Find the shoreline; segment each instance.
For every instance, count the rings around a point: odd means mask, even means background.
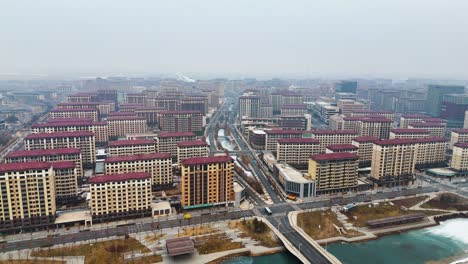
[[[249,250],[248,252],[234,253],[226,255],[217,259],[211,261],[206,264],[219,264],[223,262],[224,261],[232,259],[238,257],[246,256],[251,257],[258,257],[263,256],[270,255],[287,252],[288,251],[284,248],[280,249],[274,249],[256,254]]]

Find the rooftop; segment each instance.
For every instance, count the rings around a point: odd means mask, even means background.
[[[339,153],[325,153],[313,155],[310,157],[312,160],[319,161],[330,161],[349,160],[353,160],[358,159],[358,156],[356,154],[345,152],[341,152]]]
[[[354,138],[353,141],[360,142],[374,142],[379,140],[379,138],[372,136],[359,136],[361,137]]]
[[[353,130],[314,130],[310,133],[317,135],[335,135],[344,134],[357,135],[357,132]]]
[[[406,128],[395,128],[391,130],[391,132],[399,134],[425,134],[429,133],[429,131],[424,129]]]
[[[193,140],[191,141],[182,141],[177,143],[177,146],[180,147],[184,147],[201,146],[207,146],[207,143],[205,141],[201,140]]]
[[[107,121],[116,121],[133,120],[146,120],[146,118],[145,117],[135,116],[127,116],[123,115],[125,116],[111,116],[107,118]]]
[[[431,138],[425,138],[405,139],[393,139],[381,140],[374,142],[374,144],[382,146],[400,145],[409,144],[427,143],[434,142],[445,142],[448,140],[444,138],[433,137],[429,137]]]
[[[65,123],[82,122],[94,122],[94,120],[89,118],[49,118],[47,121],[47,123]]]
[[[468,134],[468,129],[460,128],[462,129],[454,129],[451,131],[457,133],[462,134]]]
[[[358,148],[358,147],[352,144],[333,144],[335,145],[330,145],[326,147],[328,149],[333,151],[348,150],[357,150]]]
[[[89,179],[89,183],[94,184],[109,182],[118,182],[122,181],[135,180],[151,178],[151,174],[147,172],[131,172],[133,173],[113,174],[100,176],[96,176]]]
[[[56,138],[75,137],[87,137],[94,136],[94,133],[86,131],[75,131],[73,132],[61,132],[45,133],[41,133],[29,134],[29,135],[24,138],[26,139],[37,139]]]
[[[56,108],[50,111],[51,112],[92,112],[96,111],[97,113],[98,109],[96,108]]]
[[[71,154],[80,154],[80,151],[81,152],[79,148],[58,148],[54,149],[49,149],[27,150],[22,150],[14,151],[9,153],[4,157],[9,158],[27,157],[44,156],[62,155]]]
[[[158,138],[163,138],[180,137],[189,137],[194,136],[196,135],[192,132],[161,132],[158,136]]]
[[[287,138],[285,139],[278,139],[278,141],[277,142],[281,144],[302,144],[306,143],[313,144],[319,144],[319,141],[313,138]]]
[[[279,163],[274,165],[285,177],[288,181],[292,181],[298,183],[308,183],[312,181],[303,177],[303,174],[299,171],[292,167],[287,164],[279,164]]]
[[[233,162],[233,158],[227,155],[222,155],[224,156],[220,156],[200,157],[195,157],[182,160],[182,166],[198,165],[216,163]]]
[[[36,123],[31,126],[31,128],[36,128],[55,127],[74,126],[90,126],[96,123],[91,120],[83,119],[77,119],[79,120],[60,122],[56,122]]]
[[[52,162],[53,169],[64,169],[75,168],[75,162],[71,161],[55,161],[57,162]]]
[[[123,156],[119,156],[109,157],[105,159],[105,163],[110,163],[127,162],[144,160],[165,159],[169,159],[172,157],[170,153],[153,153],[149,154],[140,154]]]
[[[37,170],[46,170],[50,168],[51,167],[51,163],[43,162],[39,162],[33,161],[35,162],[26,162],[12,163],[8,163],[0,164],[0,171],[1,173],[8,172],[20,171]]]
[[[178,110],[174,111],[162,111],[159,113],[163,115],[178,114],[200,114],[201,116],[202,112],[201,111],[193,110]]]
[[[468,142],[465,142],[461,143],[456,143],[454,146],[462,148],[468,148]]]
[[[88,105],[98,105],[102,103],[96,102],[63,102],[56,105],[61,106],[71,106]]]
[[[408,126],[415,127],[445,127],[445,124],[437,123],[418,122],[412,122],[414,123],[409,123]]]
[[[127,146],[142,145],[154,145],[155,143],[155,141],[150,139],[137,139],[133,140],[121,140],[113,141],[109,142],[108,146],[111,147]]]

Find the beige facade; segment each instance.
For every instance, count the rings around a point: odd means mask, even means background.
[[[457,143],[463,143],[468,142],[468,129],[453,129],[451,132],[450,144],[450,148],[451,148]]]
[[[303,132],[299,130],[276,129],[270,129],[272,130],[263,130],[266,134],[265,141],[265,149],[266,151],[275,152],[277,151],[277,143],[279,139],[296,138],[302,138]]]
[[[365,110],[367,106],[366,105],[356,101],[347,99],[340,99],[342,100],[338,100],[337,105],[340,110],[341,114],[347,115],[351,115],[351,113],[356,111]]]
[[[92,132],[82,131],[78,131],[76,132],[63,132],[45,133],[41,133],[31,134],[25,137],[24,141],[26,150],[50,149],[63,148],[80,148],[83,161],[83,166],[88,166],[95,162],[95,137]]]
[[[116,174],[136,172],[147,172],[151,174],[152,178],[152,184],[156,186],[156,187],[169,185],[173,183],[172,164],[172,160],[170,155],[166,153],[155,153],[151,154],[141,154],[126,156],[108,157],[105,161],[105,174]]]
[[[151,202],[152,198],[151,181],[151,175],[146,172],[137,172],[133,173],[128,173],[97,176],[90,179],[90,208],[93,221],[104,221],[112,219],[127,218],[133,217],[137,218],[146,217],[151,215]]]
[[[400,118],[400,128],[408,128],[409,123],[422,122],[424,119],[429,118],[429,117],[425,115],[415,114],[410,114],[406,115],[402,115]]]
[[[113,138],[120,137],[125,137],[127,134],[144,133],[148,132],[147,120],[143,117],[139,117],[117,116],[109,117],[107,120],[109,133],[109,137]]]
[[[183,160],[188,158],[197,157],[207,157],[209,154],[209,149],[208,145],[205,141],[201,140],[195,140],[193,141],[184,141],[177,143],[177,161],[180,166],[182,161]]]
[[[50,163],[40,162],[27,162],[23,163],[18,163],[0,164],[0,191],[2,199],[0,199],[0,230],[8,230],[24,228],[35,225],[48,225],[54,222],[56,210],[55,183],[55,177],[54,172]]]
[[[422,138],[426,138],[431,137],[431,135],[429,131],[425,129],[421,129],[401,128],[396,128],[391,130],[390,135],[390,139],[407,139]]]
[[[408,128],[415,129],[424,129],[428,131],[432,137],[445,137],[446,127],[446,125],[445,124],[435,123],[429,123],[418,122],[414,123],[410,123],[408,124]]]
[[[316,187],[316,193],[317,195],[330,193],[345,192],[356,190],[358,183],[358,157],[356,154],[346,153],[338,153],[320,154],[312,155],[309,160],[308,175],[315,181]]]
[[[451,162],[450,166],[451,168],[456,170],[460,173],[464,175],[468,174],[468,142],[463,142],[465,143],[456,143],[453,147],[453,153]]]
[[[20,163],[36,161],[43,162],[72,161],[75,165],[77,177],[83,176],[83,169],[81,151],[79,148],[57,148],[55,149],[49,149],[27,150],[23,150],[15,151],[8,153],[5,157],[5,163]]]
[[[307,169],[309,157],[312,155],[319,153],[320,146],[318,140],[311,138],[291,138],[287,139],[277,139],[276,160],[280,163],[285,163],[290,165],[300,170]]]
[[[78,180],[75,165],[75,163],[71,161],[58,161],[52,163],[52,167],[54,172],[55,178],[56,204],[64,204],[71,201],[75,200],[78,192]]]
[[[350,116],[355,117],[374,117],[379,116],[384,117],[391,120],[394,120],[395,116],[395,114],[391,111],[387,111],[369,110],[356,110],[352,112]]]
[[[203,116],[202,112],[198,111],[184,110],[186,111],[161,111],[159,115],[159,122],[160,130],[164,132],[190,132],[199,133],[203,132]]]
[[[91,119],[95,122],[99,121],[99,110],[95,108],[87,108],[71,109],[61,108],[57,108],[52,110],[51,110],[49,114],[49,119],[61,119],[65,118],[86,119]]]
[[[108,152],[110,156],[125,156],[139,154],[149,154],[157,152],[156,146],[156,142],[151,139],[138,139],[134,140],[123,140],[113,141],[109,142],[108,147]]]
[[[97,143],[105,143],[109,141],[108,127],[106,122],[95,122],[90,119],[71,119],[53,119],[45,123],[36,123],[31,126],[33,133],[43,133],[64,132],[87,131],[95,133],[95,139]]]
[[[348,130],[315,130],[310,132],[312,137],[312,138],[317,139],[320,143],[320,152],[325,152],[327,146],[331,145],[340,144],[351,144],[352,140],[357,137],[358,137],[358,135],[356,131]]]
[[[158,143],[158,152],[163,153],[170,153],[174,159],[177,155],[177,145],[179,142],[186,141],[191,141],[196,140],[196,135],[192,132],[178,132],[174,133],[162,132],[158,135],[157,139]]]
[[[307,108],[304,104],[300,104],[298,105],[283,105],[281,108],[281,115],[286,116],[302,116],[308,112]]]
[[[358,137],[352,140],[352,144],[358,148],[357,155],[358,153],[360,167],[361,166],[370,166],[371,164],[372,158],[373,146],[374,142],[380,140],[376,137],[368,136],[364,136],[366,137]]]
[[[392,123],[392,120],[384,118],[362,118],[358,123],[357,132],[358,130],[359,136],[372,136],[377,137],[381,139],[388,139],[389,137],[390,132]]]
[[[211,157],[196,157],[183,160],[181,169],[182,179],[181,192],[182,190],[182,206],[185,208],[190,208],[193,206],[209,206],[223,204],[234,204],[233,176],[234,178],[233,172],[234,164],[233,159],[229,156],[213,156]]]
[[[421,168],[436,167],[442,167],[446,166],[447,139],[443,138],[436,138],[433,137],[429,138],[413,139],[417,145],[418,149],[416,160],[416,168],[421,169]]]

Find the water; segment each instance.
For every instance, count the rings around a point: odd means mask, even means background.
[[[219,129],[218,132],[218,140],[221,144],[222,147],[230,151],[234,150],[234,146],[232,145],[230,141],[231,141],[231,137],[229,137],[225,136],[225,132],[224,129]]]
[[[404,264],[424,264],[430,261],[441,261],[441,263],[456,263],[455,260],[446,260],[447,258],[454,257],[461,259],[468,257],[468,219],[453,219],[442,223],[438,226],[431,227],[419,230],[410,231],[405,233],[385,236],[375,240],[358,243],[343,244],[338,243],[327,246],[327,250],[333,254],[345,264],[371,264],[375,263],[384,264],[391,264],[395,263]]]
[[[344,264],[373,264],[377,263],[382,264],[414,264],[441,263],[460,264],[464,261],[468,261],[468,219],[453,219],[442,223],[441,225],[399,234],[384,236],[376,240],[367,241],[359,243],[336,243],[327,246],[327,250],[337,257]],[[300,263],[294,256],[288,253],[280,253],[259,257],[240,257],[225,261],[223,264],[242,264],[246,263],[253,264],[273,263],[276,264],[290,264]]]

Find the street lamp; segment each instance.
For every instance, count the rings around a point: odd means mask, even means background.
[[[302,243],[299,243],[299,254],[301,251],[301,247]]]

